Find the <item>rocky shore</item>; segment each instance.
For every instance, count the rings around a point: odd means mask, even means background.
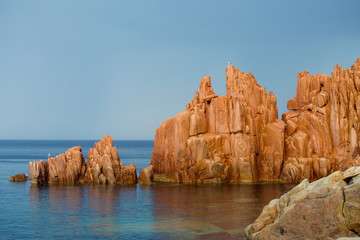
[[[43,160],[30,162],[29,165],[29,171],[31,182],[34,184],[66,184],[83,183],[106,184],[136,184],[137,182],[136,166],[133,163],[125,167],[120,160],[117,149],[113,144],[113,139],[109,136],[105,136],[98,142],[96,142],[94,148],[90,149],[87,159],[87,165],[86,163],[80,146],[73,147],[58,156],[50,158],[46,161]]]
[[[284,113],[282,119],[278,119],[277,99],[272,92],[268,93],[257,82],[251,73],[244,73],[230,64],[225,71],[227,94],[219,97],[212,89],[210,77],[205,77],[200,81],[199,91],[195,93],[192,101],[186,105],[186,110],[165,121],[157,128],[151,162],[155,181],[185,182],[194,183],[229,182],[248,182],[269,181],[300,182],[304,179],[314,181],[339,170],[344,171],[350,167],[360,165],[359,147],[360,133],[360,59],[357,59],[351,68],[345,69],[336,65],[331,76],[320,74],[310,75],[308,71],[299,73],[296,97],[289,100],[287,105],[290,112]]]
[[[290,191],[279,198],[271,201],[263,210],[261,214],[256,221],[247,227],[245,231],[247,239],[261,240],[262,239],[336,239],[340,237],[360,237],[360,167],[353,167],[343,172],[337,171],[324,178],[311,183],[306,179]]]

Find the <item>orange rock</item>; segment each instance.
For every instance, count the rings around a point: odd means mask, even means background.
[[[230,64],[226,70],[227,95],[219,97],[212,91],[210,77],[203,77],[199,87],[199,93],[195,92],[194,98],[187,106],[185,111],[163,122],[156,131],[154,146],[151,163],[154,168],[154,179],[162,181],[187,182],[246,182],[257,181],[261,179],[274,180],[273,172],[277,174],[276,179],[279,178],[282,159],[284,140],[284,123],[277,119],[276,97],[271,93],[267,94],[265,89],[258,84],[251,73],[243,73]],[[260,154],[263,148],[267,149],[266,154]],[[272,173],[267,173],[267,169],[271,169]],[[259,165],[264,168],[259,172]],[[262,136],[267,132],[267,137]],[[265,164],[259,164],[263,160]]]
[[[84,174],[86,169],[86,165],[85,160],[83,156],[81,146],[71,147],[65,154],[61,154],[57,156],[48,159],[49,173],[49,183],[66,184],[77,183]]]
[[[129,166],[125,167],[120,161],[119,155],[116,147],[113,147],[113,139],[109,136],[105,136],[98,142],[96,142],[94,148],[90,149],[88,156],[87,167],[84,179],[83,181],[98,184],[135,184],[137,179],[136,170],[136,166],[132,164]]]
[[[46,161],[42,160],[38,161],[29,162],[29,173],[32,185],[33,184],[44,184],[48,182],[48,164]]]
[[[298,182],[303,179],[307,178],[311,181],[321,178],[335,171],[339,170],[343,171],[352,166],[358,166],[360,162],[359,140],[360,134],[359,124],[360,110],[359,78],[360,74],[360,59],[357,59],[352,68],[346,70],[336,65],[333,72],[330,77],[324,74],[319,75],[317,74],[310,76],[307,72],[299,73],[298,78],[299,80],[295,98],[288,101],[288,110],[298,110],[293,112],[284,113],[283,118],[286,124],[285,139],[285,151],[284,166],[282,174],[282,178],[286,181],[291,182]]]

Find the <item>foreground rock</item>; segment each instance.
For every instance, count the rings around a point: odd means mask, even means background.
[[[17,174],[13,176],[8,179],[9,182],[25,182],[27,181],[29,177],[25,174],[24,173],[22,174]]]
[[[199,87],[199,92],[195,92],[193,100],[186,106],[186,110],[163,122],[156,131],[154,146],[151,162],[154,168],[154,179],[162,181],[207,183],[208,182],[253,182],[261,180],[272,181],[279,179],[283,159],[284,129],[286,124],[277,118],[278,112],[276,104],[276,99],[273,93],[267,93],[265,89],[258,84],[251,73],[244,73],[230,64],[226,70],[227,92],[225,96],[218,97],[214,92],[211,85],[210,77],[203,77]]]
[[[43,184],[47,183],[52,184],[71,184],[88,182],[86,183],[105,184],[135,184],[137,180],[136,170],[136,166],[133,164],[125,167],[120,161],[116,147],[113,147],[113,139],[109,136],[104,136],[100,142],[95,143],[94,148],[90,149],[88,156],[88,165],[86,165],[83,155],[81,147],[77,146],[69,149],[63,154],[48,159],[48,162],[42,160],[37,162],[35,161],[29,163],[29,170],[31,182],[35,184]]]
[[[337,171],[322,179],[309,183],[307,179],[303,180],[300,184],[287,193],[283,195],[278,199],[273,200],[264,208],[262,213],[255,222],[247,227],[245,231],[247,239],[335,239],[341,237],[360,237],[360,167],[353,167],[343,173]]]

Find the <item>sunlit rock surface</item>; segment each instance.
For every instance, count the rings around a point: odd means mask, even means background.
[[[352,167],[343,173],[337,171],[324,178],[311,183],[306,179],[290,191],[277,199],[272,200],[263,210],[261,214],[255,222],[248,226],[245,231],[247,239],[335,239],[341,237],[359,237],[360,233],[360,167]]]
[[[357,59],[353,66],[346,70],[336,65],[331,76],[317,74],[310,76],[308,72],[299,73],[296,97],[288,101],[289,112],[283,114],[282,120],[278,119],[278,113],[275,96],[272,92],[268,93],[256,81],[252,73],[244,73],[230,64],[226,70],[226,84],[227,94],[219,97],[214,92],[211,85],[210,77],[203,77],[199,87],[199,92],[195,92],[193,100],[186,106],[186,110],[163,122],[156,130],[154,146],[151,163],[154,167],[154,181],[192,182],[196,183],[219,182],[243,182],[272,181],[299,182],[306,178],[313,181],[339,170],[344,170],[360,164],[359,155],[360,80],[360,59]]]
[[[29,163],[29,170],[31,182],[35,184],[42,184],[46,183],[55,184],[92,183],[99,184],[136,184],[137,180],[136,167],[133,163],[125,167],[120,161],[117,149],[113,146],[113,139],[109,136],[105,136],[98,142],[96,142],[94,148],[89,150],[87,165],[86,163],[80,146],[74,147],[59,155],[48,159],[48,162],[42,160],[37,162],[35,161]]]
[[[214,92],[211,85],[210,77],[203,77],[199,87],[199,92],[195,92],[193,100],[186,106],[186,110],[163,122],[156,130],[155,140],[151,163],[154,167],[155,181],[193,182],[201,183],[216,182],[253,182],[261,180],[272,181],[279,179],[283,158],[284,132],[285,124],[278,117],[278,112],[276,104],[276,99],[273,93],[267,93],[265,89],[258,84],[251,73],[244,73],[230,64],[226,70],[227,92],[225,96],[218,97]]]

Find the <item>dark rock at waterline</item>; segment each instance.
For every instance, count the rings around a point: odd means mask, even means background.
[[[263,210],[261,214],[255,222],[248,226],[245,231],[247,239],[335,239],[341,237],[359,237],[360,233],[360,167],[352,167],[343,173],[337,171],[326,177],[311,183],[306,179],[290,191],[277,199],[272,200]]]
[[[22,173],[23,174],[17,174],[13,176],[12,176],[9,178],[8,179],[9,182],[26,182],[29,178],[26,174]]]

